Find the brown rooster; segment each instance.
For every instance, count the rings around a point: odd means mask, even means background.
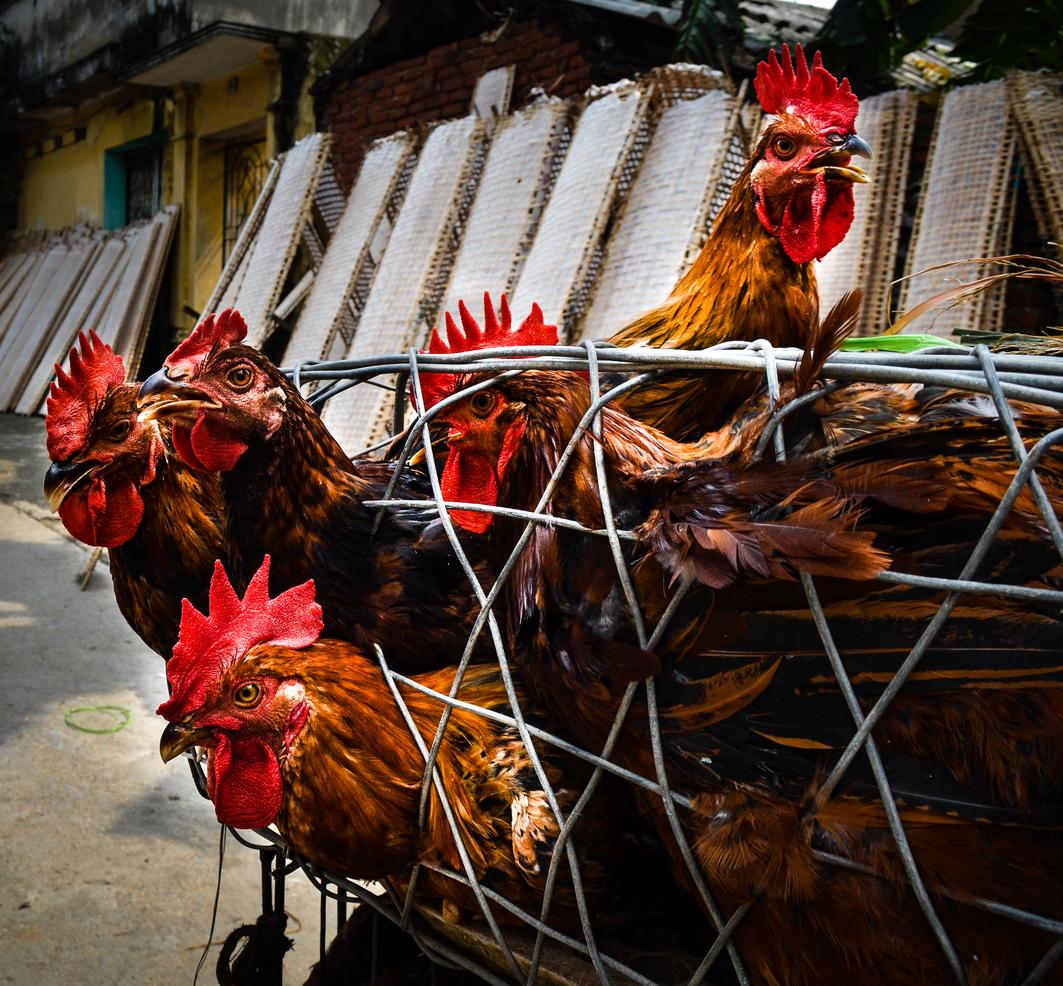
[[[361,504],[384,494],[393,467],[383,462],[351,462],[315,411],[268,358],[256,350],[239,344],[247,329],[239,313],[228,311],[205,319],[142,387],[141,398],[156,399],[144,415],[171,419],[174,444],[185,463],[195,469],[220,472],[226,545],[236,584],[246,584],[267,552],[274,558],[271,588],[276,592],[314,577],[328,635],[353,642],[368,650],[379,643],[393,666],[405,672],[428,669],[460,660],[475,615],[470,588],[439,525],[428,528],[433,517],[425,511],[407,510],[389,514],[374,532],[376,513]],[[424,496],[426,491],[415,479],[403,477],[396,490],[397,497]]]
[[[152,650],[167,659],[177,639],[182,597],[200,601],[215,559],[224,556],[220,525],[220,494],[216,478],[184,467],[170,446],[168,430],[138,417],[137,384],[126,383],[122,359],[90,331],[70,353],[70,373],[57,366],[48,401],[47,446],[52,463],[45,478],[44,493],[69,532],[85,544],[108,548],[112,582],[119,609],[129,624]]]
[[[817,52],[810,70],[800,45],[796,47],[796,66],[784,44],[781,65],[774,52],[759,67],[754,84],[763,109],[777,118],[768,126],[715,222],[710,236],[690,270],[679,281],[663,305],[643,315],[610,338],[615,345],[699,349],[727,341],[765,339],[777,346],[803,348],[818,324],[819,306],[813,260],[821,259],[845,237],[854,216],[853,182],[867,182],[866,174],[852,163],[852,156],[871,157],[871,148],[854,132],[859,103],[846,80],[839,83],[824,67]],[[678,439],[692,439],[721,424],[762,383],[755,374],[717,373],[710,388],[700,374],[669,372],[624,395],[620,401],[632,416]]]
[[[537,527],[502,595],[510,652],[532,694],[574,738],[593,749],[602,745],[627,682],[662,666],[657,683],[663,742],[673,785],[694,795],[697,811],[686,823],[708,881],[732,905],[762,897],[744,933],[762,982],[942,982],[948,976],[903,878],[872,783],[852,767],[834,798],[819,805],[816,787],[854,731],[794,573],[816,573],[829,620],[858,696],[867,707],[880,693],[942,600],[928,591],[861,581],[886,566],[885,549],[911,572],[955,576],[972,547],[972,524],[985,523],[1009,482],[1014,459],[997,425],[955,393],[890,429],[849,426],[846,444],[795,455],[785,466],[757,465],[748,452],[760,430],[740,429],[727,458],[706,459],[704,445],[682,446],[607,404],[600,442],[617,527],[637,529],[641,541],[624,547],[647,628],[652,629],[668,606],[670,581],[703,583],[685,598],[651,656],[642,651],[606,539],[565,528]],[[876,731],[925,877],[951,894],[989,896],[1059,915],[1060,838],[1036,827],[1056,822],[1063,758],[1062,623],[1057,614],[990,597],[960,603]],[[452,501],[533,509],[591,401],[586,381],[571,373],[527,371],[447,407],[440,417],[450,428],[443,490]],[[949,930],[982,956],[971,981],[990,983],[1032,966],[1042,938],[995,924],[959,905],[949,904]],[[1052,563],[1032,500],[1021,497],[988,564],[996,578],[1038,586]],[[546,512],[595,530],[603,528],[592,437],[583,435]],[[495,332],[482,332],[463,307],[464,334],[448,319],[448,340],[433,336],[434,352],[544,341],[539,312],[514,333],[506,308]],[[636,701],[613,753],[621,765],[653,778],[645,709]],[[492,562],[500,567],[518,539],[517,521],[497,516],[487,525]],[[427,406],[486,376],[423,375]],[[823,849],[856,858],[881,876],[834,872],[811,855]],[[1056,502],[1063,498],[1057,461],[1043,476]],[[866,931],[892,914],[899,934],[875,937]],[[808,908],[807,939],[782,934]],[[1048,416],[1031,412],[1025,429],[1050,431]],[[835,428],[844,429],[843,397],[834,395]],[[643,808],[660,819],[658,799],[642,795]],[[828,318],[821,331],[836,336],[842,327]],[[474,512],[456,510],[454,519],[464,524]]]
[[[208,789],[220,822],[242,828],[261,828],[274,823],[295,852],[316,864],[353,878],[405,883],[415,862],[426,863],[417,883],[421,895],[443,898],[445,915],[480,910],[471,889],[432,867],[465,874],[456,839],[462,839],[477,879],[522,907],[538,914],[549,859],[559,828],[516,730],[462,709],[453,710],[436,763],[438,778],[447,795],[457,836],[447,817],[437,789],[433,789],[423,828],[418,819],[419,793],[425,762],[378,663],[349,642],[320,638],[323,622],[313,580],[269,598],[269,555],[240,599],[219,562],[211,581],[209,615],[185,603],[180,638],[166,670],[172,694],[157,712],[169,721],[159,745],[165,762],[194,745],[207,748]],[[621,857],[622,847],[594,808],[579,820],[575,838],[595,852],[580,867],[591,901]],[[466,674],[456,697],[486,709],[509,712],[498,667],[476,666]],[[443,704],[412,687],[397,686],[427,749],[436,731]],[[544,767],[563,809],[576,799],[561,759],[547,755]],[[427,688],[448,694],[456,672],[453,666],[416,677]],[[561,880],[558,917],[573,919],[571,887]]]

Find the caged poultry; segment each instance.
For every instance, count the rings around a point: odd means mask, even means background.
[[[246,585],[267,552],[274,558],[270,587],[276,591],[315,578],[327,634],[356,643],[370,652],[374,644],[382,646],[395,666],[405,671],[425,671],[455,663],[461,658],[474,616],[468,603],[472,594],[439,527],[430,527],[431,515],[414,507],[379,520],[362,502],[381,495],[394,471],[387,462],[351,462],[316,412],[265,355],[241,343],[248,329],[238,312],[228,311],[206,318],[168,357],[163,368],[143,383],[139,397],[148,403],[143,418],[171,421],[174,446],[185,465],[203,475],[220,474],[222,524],[229,562],[237,585]],[[417,476],[402,476],[399,486],[408,495],[423,497],[427,489]],[[468,550],[478,551],[474,537]]]
[[[508,711],[507,693],[497,665],[475,665],[464,675],[455,697],[478,708],[454,711],[434,765],[435,784],[422,822],[419,818],[419,789],[441,707],[425,690],[449,693],[457,669],[449,667],[416,676],[411,685],[391,686],[383,661],[348,642],[321,636],[324,625],[313,580],[270,597],[268,555],[240,598],[219,561],[211,579],[209,613],[185,602],[179,639],[166,671],[172,694],[157,710],[168,722],[159,745],[164,762],[195,746],[206,751],[208,793],[222,824],[252,830],[275,824],[290,848],[310,863],[353,879],[386,881],[404,895],[415,888],[418,899],[441,899],[443,919],[453,924],[481,910],[483,887],[526,911],[538,911],[560,826],[515,728],[483,717],[478,710]],[[604,924],[616,920],[614,904],[634,887],[644,850],[607,794],[582,814],[575,837],[583,848],[577,862],[581,893]],[[543,759],[544,774],[564,811],[572,807],[585,771],[579,762],[556,752]],[[567,872],[554,888],[554,920],[562,928],[578,923],[571,877]],[[508,910],[495,908],[502,923],[516,921]],[[535,715],[520,690],[517,698]]]
[[[166,423],[142,420],[137,402],[138,384],[127,382],[122,359],[90,331],[71,352],[69,373],[57,366],[47,405],[47,450],[52,463],[45,477],[44,494],[68,531],[82,543],[109,549],[110,572],[117,602],[123,617],[152,650],[167,659],[176,641],[183,597],[203,605],[213,563],[225,553],[220,520],[220,491],[216,477],[188,469],[175,454]]]
[[[917,576],[956,575],[1010,484],[1016,462],[998,421],[966,393],[931,388],[853,385],[804,403],[788,420],[786,464],[759,463],[753,451],[775,404],[757,396],[729,427],[683,446],[606,402],[598,438],[580,431],[592,399],[585,374],[529,370],[516,375],[421,373],[424,407],[439,404],[449,448],[439,488],[449,501],[525,510],[521,519],[456,508],[453,520],[487,534],[491,565],[500,572],[516,559],[499,601],[509,654],[533,698],[547,708],[563,735],[597,752],[621,721],[612,756],[620,766],[683,792],[692,808],[679,823],[668,816],[658,795],[635,789],[640,807],[674,843],[678,879],[705,883],[728,912],[749,907],[735,937],[757,983],[948,983],[958,968],[970,983],[1015,982],[1033,970],[1051,937],[961,903],[975,898],[995,899],[1059,919],[1063,840],[1058,836],[1063,737],[1063,623],[1056,608],[987,596],[961,601],[873,730],[915,864],[896,846],[875,779],[854,760],[826,785],[855,729],[800,579],[816,574],[818,596],[861,709],[872,708],[943,601],[939,591],[867,581],[891,565]],[[984,565],[993,579],[1033,589],[1055,587],[1053,550],[1030,492],[1019,494]],[[461,328],[447,315],[448,335],[433,334],[429,355],[557,341],[537,309],[516,329],[504,300],[500,319],[486,297],[484,327],[461,305]],[[814,396],[821,365],[852,320],[856,306],[850,298],[824,320],[782,397]],[[1048,407],[1017,405],[1016,426],[1028,444],[1054,431],[1059,413]],[[608,540],[592,533],[609,525],[599,492],[605,486],[616,526],[634,531],[619,560]],[[1052,503],[1063,501],[1059,456],[1052,451],[1041,463],[1041,480]],[[536,525],[529,538],[520,537],[529,510],[564,519],[568,526]],[[957,950],[941,954],[932,931],[939,915]],[[540,500],[568,447],[574,450],[549,502]],[[854,859],[865,871],[836,869],[825,856]],[[652,644],[645,632],[669,614],[672,623]],[[691,842],[700,873],[688,874],[683,841]],[[913,887],[929,885],[928,922]],[[664,773],[650,755],[656,741],[664,751]],[[631,684],[658,671],[644,695]],[[630,565],[630,584],[617,575]]]
[[[283,373],[242,341],[247,328],[236,311],[206,318],[138,391],[88,343],[56,385],[49,417],[50,485],[65,524],[122,557],[120,537],[147,537],[167,511],[203,510],[210,542],[168,574],[189,579],[178,632],[172,584],[151,645],[169,655],[162,759],[204,749],[207,792],[223,825],[277,829],[299,857],[339,877],[385,881],[398,900],[441,899],[443,920],[468,925],[485,916],[502,948],[518,924],[562,941],[581,934],[599,963],[589,926],[631,938],[649,910],[696,931],[699,971],[729,982],[718,957],[728,946],[739,980],[768,985],[1034,982],[1062,925],[1063,628],[1058,601],[1059,560],[1032,488],[1012,490],[1016,455],[990,402],[934,385],[822,384],[824,364],[852,326],[860,300],[850,295],[820,320],[812,265],[846,236],[868,146],[856,133],[857,98],[814,58],[785,49],[760,66],[755,88],[771,121],[693,268],[663,305],[613,336],[613,345],[696,349],[741,336],[806,350],[776,400],[757,374],[669,370],[600,400],[597,371],[546,370],[413,372],[412,399],[447,439],[441,474],[430,449],[427,480],[389,463],[351,462]],[[483,327],[462,303],[424,358],[558,342],[538,307],[516,328],[504,296],[498,313],[485,294]],[[1058,409],[1012,401],[1017,438],[1028,449],[1055,433]],[[1038,464],[1043,495],[1055,509],[1063,499],[1063,462],[1051,447]],[[1009,584],[1017,593],[949,594],[940,580],[959,576]],[[481,619],[473,597],[489,590],[498,571],[497,624]],[[967,565],[987,524],[999,527],[976,570]],[[438,520],[430,496],[448,500],[458,532]],[[492,630],[509,661],[488,663]],[[172,485],[188,503],[150,499]],[[579,815],[563,852],[563,819]],[[148,567],[158,574],[170,561],[154,553]],[[382,514],[366,502],[395,498]]]
[[[804,347],[817,325],[819,305],[813,261],[820,260],[843,240],[852,223],[854,212],[853,184],[869,181],[864,171],[853,163],[853,157],[871,158],[871,147],[855,132],[859,103],[847,80],[838,81],[824,67],[817,51],[809,68],[801,45],[796,46],[794,59],[784,44],[781,63],[774,51],[759,65],[754,84],[763,110],[773,115],[713,225],[712,232],[695,261],[664,303],[613,334],[609,341],[615,345],[700,349],[730,340],[764,339],[777,346]],[[701,376],[677,371],[660,376],[618,398],[632,416],[676,439],[691,439],[723,423],[761,384],[756,374],[717,373],[712,386],[700,386]]]

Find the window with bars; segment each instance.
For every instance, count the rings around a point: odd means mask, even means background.
[[[162,208],[162,181],[164,138],[157,134],[151,134],[120,146],[107,149],[104,155],[104,226],[110,230],[136,221],[150,218]]]
[[[161,208],[161,149],[157,146],[129,152],[126,156],[126,223],[152,217]]]
[[[254,205],[262,186],[266,172],[265,141],[257,141],[226,145],[225,150],[223,211],[223,263],[227,260],[240,232]]]

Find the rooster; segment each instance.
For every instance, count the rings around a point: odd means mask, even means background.
[[[200,601],[214,561],[224,554],[220,524],[220,494],[215,477],[190,471],[175,455],[166,432],[158,424],[139,419],[137,402],[138,384],[128,383],[121,358],[91,332],[79,334],[80,348],[71,349],[69,374],[57,365],[47,404],[47,449],[52,462],[45,479],[44,494],[70,534],[85,544],[109,548],[110,569],[116,600],[123,617],[152,650],[168,659],[177,637],[182,597]]]
[[[826,613],[864,708],[875,700],[941,601],[929,591],[864,582],[896,557],[917,573],[955,575],[971,548],[971,522],[986,522],[1010,480],[1011,452],[995,421],[984,419],[960,394],[938,395],[925,415],[885,428],[847,422],[843,396],[834,394],[832,426],[848,439],[834,446],[817,439],[782,466],[758,465],[750,452],[760,429],[727,430],[728,456],[705,458],[713,438],[683,446],[608,404],[603,410],[600,444],[617,527],[635,529],[639,541],[626,547],[638,601],[651,629],[669,606],[669,583],[694,585],[651,655],[640,645],[606,539],[565,528],[538,526],[500,597],[512,656],[531,693],[579,743],[600,749],[627,683],[656,671],[663,744],[674,784],[694,795],[696,810],[687,827],[707,879],[733,906],[762,897],[745,937],[774,943],[756,952],[762,982],[836,982],[839,953],[848,965],[843,981],[939,982],[944,975],[913,899],[906,892],[874,787],[851,768],[838,794],[819,805],[816,787],[854,731],[795,576],[800,571],[820,575]],[[947,894],[996,896],[1054,914],[1061,859],[1058,837],[1038,830],[1054,820],[1063,766],[1062,624],[1057,614],[990,597],[962,602],[877,729],[921,864]],[[453,501],[533,510],[591,399],[586,381],[571,372],[527,371],[447,406],[439,415],[450,430],[442,490]],[[987,562],[996,577],[1038,586],[1052,563],[1033,502],[1025,495],[1006,522],[1000,544]],[[461,305],[463,331],[448,317],[447,339],[435,332],[429,351],[454,352],[490,345],[540,345],[555,335],[537,309],[515,332],[505,303],[500,322],[485,298],[485,331]],[[597,531],[604,526],[594,459],[596,440],[583,436],[546,512]],[[995,942],[986,983],[1029,966],[1040,936],[1008,935],[966,910],[953,932]],[[645,708],[635,702],[613,753],[623,766],[653,778]],[[458,509],[453,519],[486,531],[496,569],[516,544],[515,520]],[[485,375],[423,374],[424,405],[430,407]],[[839,945],[856,925],[883,921],[892,908],[903,931],[896,937]],[[813,849],[852,854],[882,877],[834,873],[814,859]],[[800,944],[781,934],[802,901],[823,918]],[[798,377],[807,384],[830,345],[817,340]],[[840,336],[854,311],[850,305],[820,327],[825,336]],[[1063,495],[1057,461],[1043,477],[1057,503]],[[1050,416],[1032,408],[1026,430],[1051,430]],[[797,950],[792,978],[777,972],[785,950]],[[643,808],[662,825],[657,799],[641,795]],[[1000,871],[975,864],[988,855],[1002,860]],[[911,396],[884,391],[886,402]]]
[[[157,710],[168,722],[159,745],[164,762],[195,746],[207,749],[208,788],[219,822],[241,828],[262,828],[275,823],[291,849],[313,863],[352,878],[406,883],[414,863],[424,863],[416,886],[423,896],[443,898],[445,914],[452,920],[480,909],[470,888],[440,871],[439,866],[465,875],[456,839],[462,839],[476,878],[522,908],[538,912],[558,824],[515,729],[461,708],[453,709],[435,765],[452,812],[449,820],[435,788],[422,826],[419,822],[419,793],[425,762],[378,663],[355,645],[321,636],[324,624],[313,580],[270,598],[268,555],[240,599],[219,562],[211,580],[209,614],[185,603],[179,639],[166,671],[172,694]],[[622,858],[623,847],[615,832],[608,831],[600,808],[593,807],[581,817],[574,837],[594,851],[579,867],[591,901]],[[497,665],[470,668],[456,697],[485,709],[508,713],[506,693]],[[443,705],[410,686],[397,686],[426,749],[433,741]],[[571,806],[577,793],[564,772],[572,765],[548,755],[543,766],[563,809]],[[448,694],[457,670],[451,666],[415,678],[424,687]],[[574,917],[571,885],[559,881],[556,916],[570,922]]]
[[[611,337],[614,345],[701,349],[726,341],[765,339],[777,346],[803,348],[817,326],[819,306],[813,261],[825,257],[847,234],[854,215],[853,184],[867,182],[866,173],[851,162],[854,156],[871,158],[871,147],[854,132],[859,104],[846,79],[840,83],[824,68],[818,51],[809,70],[802,48],[796,46],[796,65],[784,44],[781,64],[773,50],[758,69],[754,85],[763,109],[777,118],[768,126],[713,225],[712,233],[695,261],[663,305],[643,315]],[[709,388],[700,374],[669,372],[624,395],[620,401],[632,416],[678,439],[692,439],[722,423],[761,383],[755,374],[719,373]]]
[[[220,472],[226,545],[237,584],[246,584],[267,552],[274,558],[271,586],[275,592],[315,578],[327,634],[368,649],[379,643],[392,665],[403,672],[425,670],[460,659],[475,615],[471,591],[460,590],[466,579],[438,525],[429,529],[431,514],[417,509],[390,513],[374,531],[377,515],[362,502],[383,497],[393,467],[380,462],[351,462],[315,411],[268,358],[256,350],[239,344],[248,330],[238,312],[228,311],[205,319],[167,358],[164,368],[144,382],[140,398],[154,400],[143,415],[171,420],[174,444],[183,461],[195,470]],[[417,480],[404,476],[396,488],[397,497],[424,496],[425,490]]]

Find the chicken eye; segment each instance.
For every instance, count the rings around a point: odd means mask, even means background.
[[[253,378],[253,374],[251,369],[245,365],[241,365],[235,367],[228,372],[227,377],[227,381],[230,386],[237,390],[245,390],[251,385]]]
[[[238,687],[234,693],[234,701],[239,705],[245,707],[252,707],[259,701],[261,694],[261,689],[259,685],[253,682],[246,682]]]
[[[477,415],[483,417],[490,413],[495,403],[495,395],[489,391],[480,391],[471,398],[470,405],[472,411]]]
[[[123,419],[113,425],[108,433],[108,439],[112,442],[121,442],[129,435],[131,428],[131,422],[127,419]]]
[[[777,157],[784,160],[793,157],[797,149],[797,143],[791,138],[785,135],[781,135],[776,137],[773,143],[773,149]]]

